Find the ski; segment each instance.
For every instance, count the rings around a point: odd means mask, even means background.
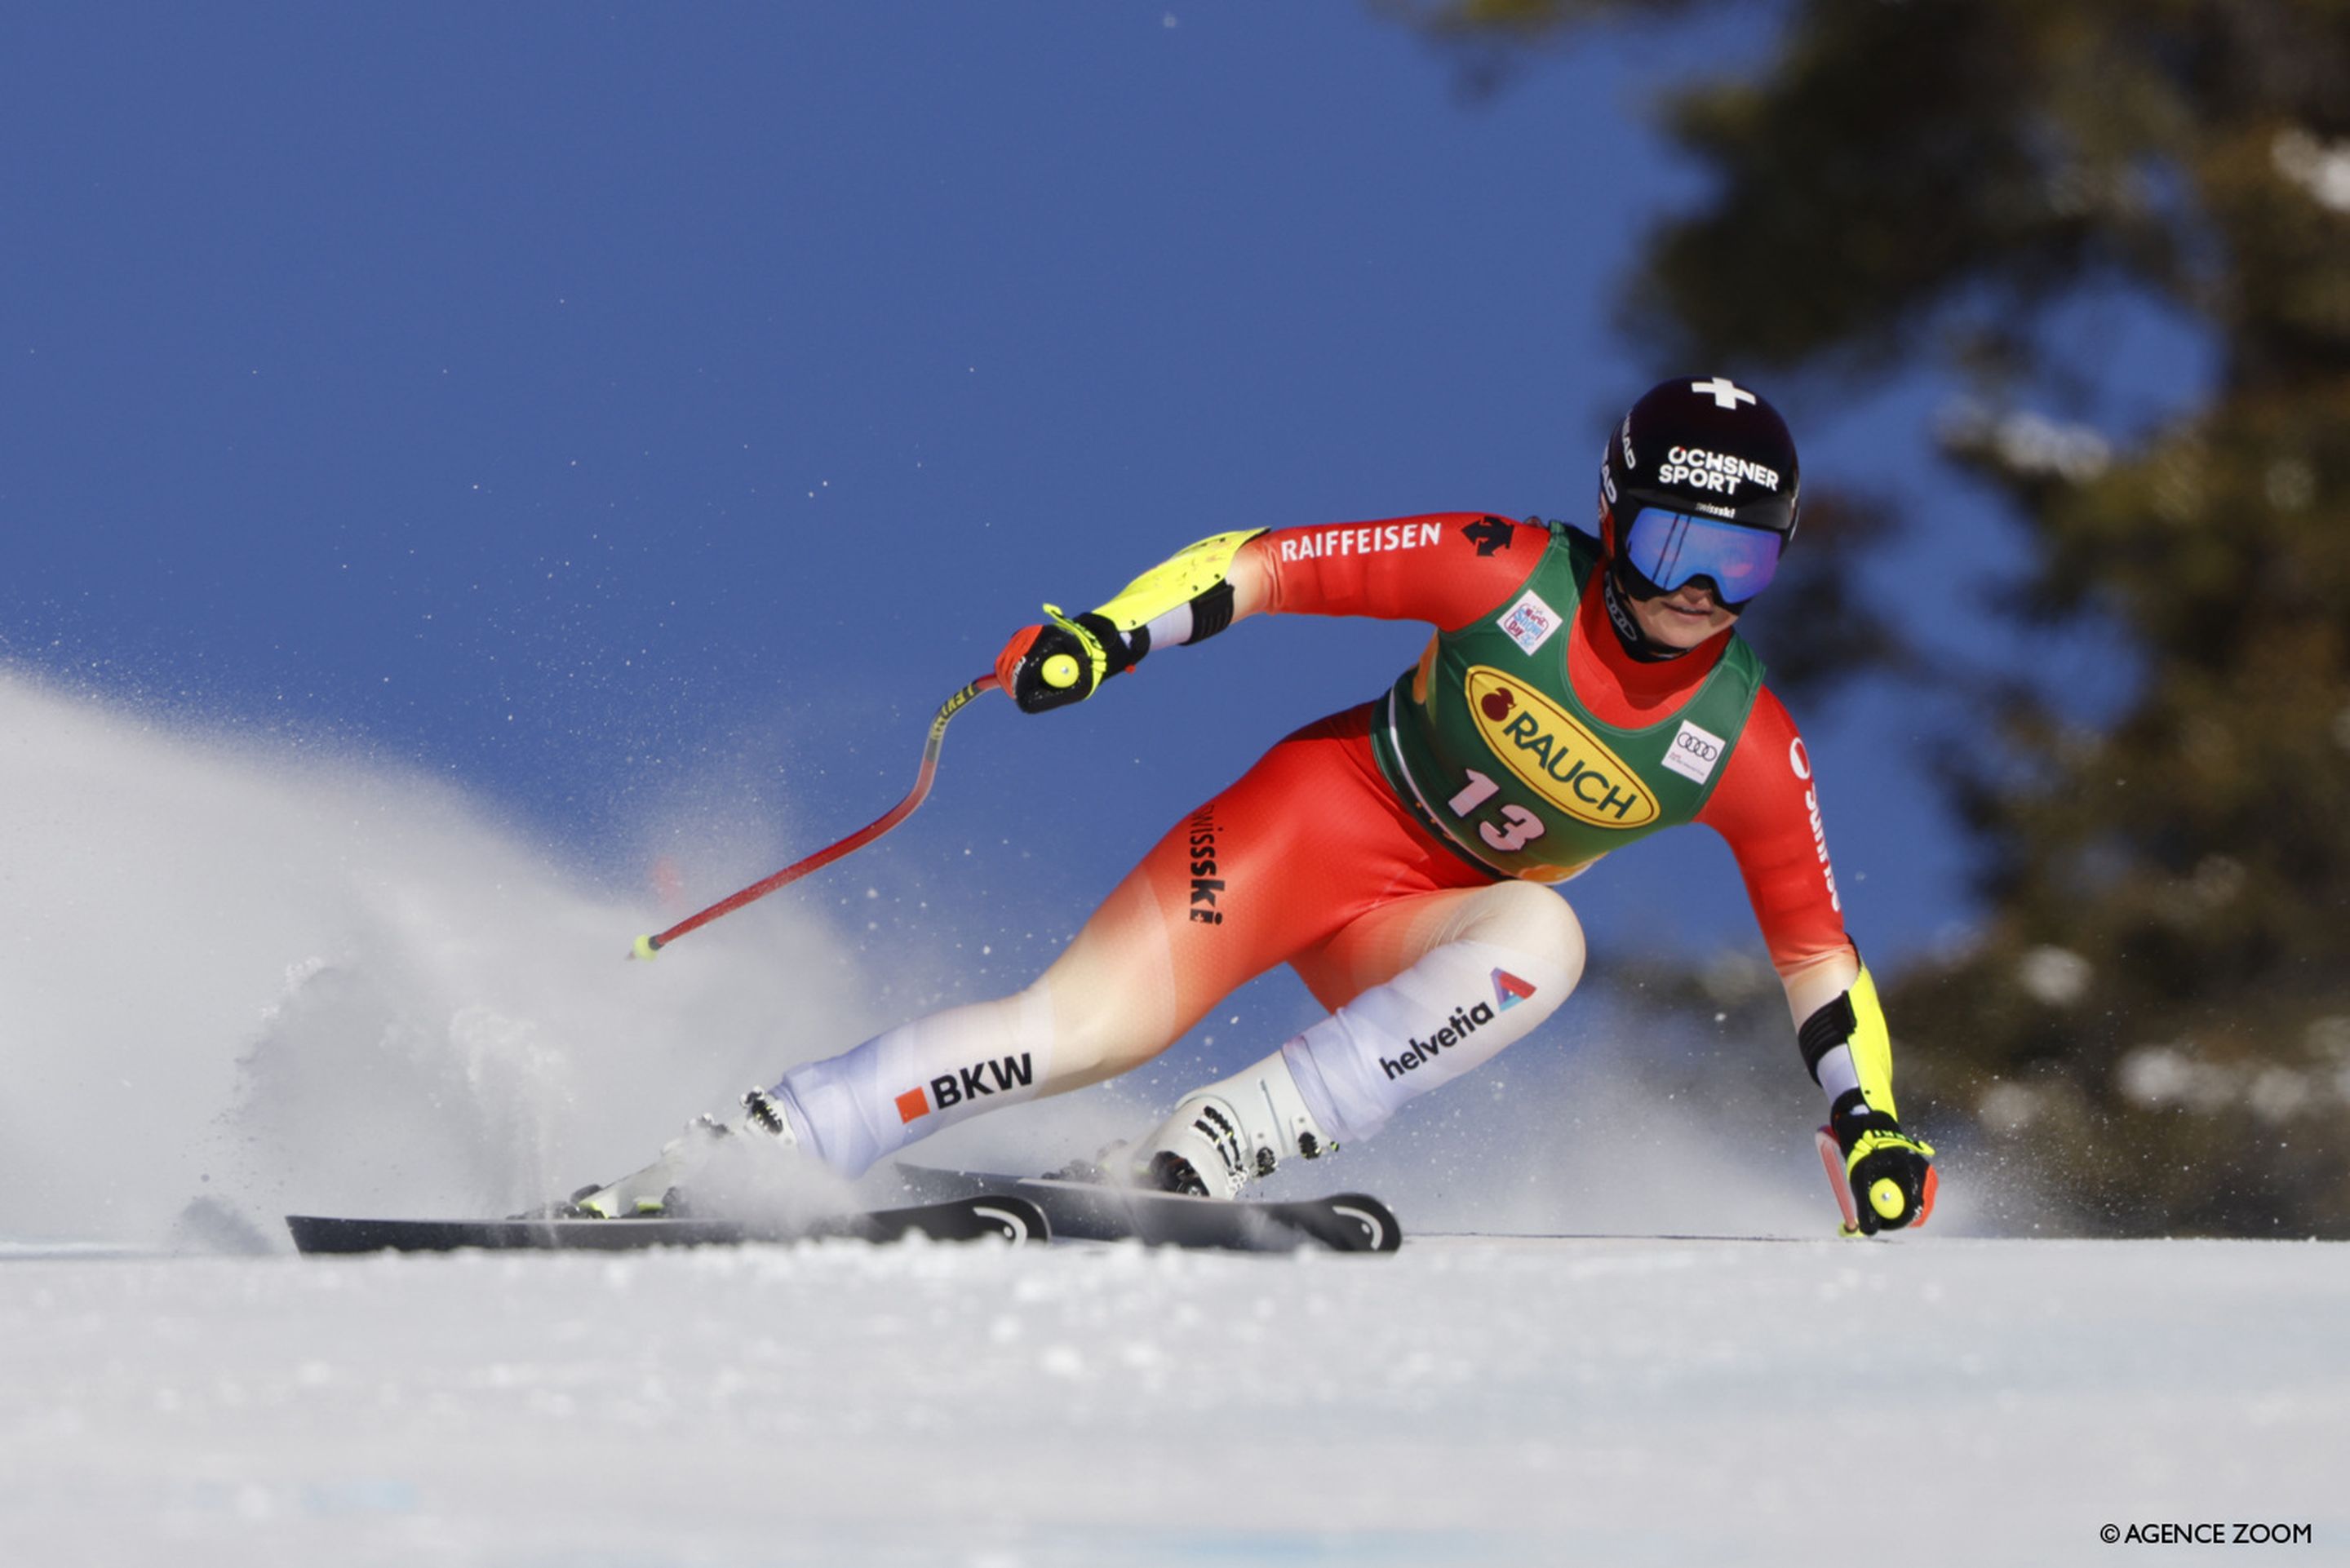
[[[1150,1245],[1253,1251],[1287,1251],[1312,1243],[1344,1252],[1393,1252],[1403,1235],[1393,1212],[1377,1198],[1353,1192],[1297,1200],[1224,1200],[1150,1190],[1105,1182],[941,1169],[900,1162],[896,1168],[910,1195],[929,1199],[958,1195],[1014,1196],[1032,1201],[1045,1213],[1055,1238],[1096,1241],[1136,1240]]]
[[[913,1206],[855,1211],[794,1222],[740,1220],[714,1218],[434,1220],[369,1219],[292,1215],[286,1218],[297,1251],[305,1254],[342,1254],[380,1251],[448,1251],[461,1249],[520,1250],[616,1250],[848,1239],[882,1244],[918,1236],[939,1241],[1000,1240],[1017,1243],[1046,1241],[1051,1233],[1045,1213],[1035,1202],[1012,1194],[971,1194]]]

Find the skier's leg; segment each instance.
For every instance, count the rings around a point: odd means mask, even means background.
[[[1472,1070],[1545,1022],[1582,978],[1586,954],[1582,927],[1565,900],[1546,887],[1507,881],[1482,889],[1430,896],[1400,909],[1374,911],[1295,964],[1318,998],[1336,1004],[1331,1014],[1285,1044],[1283,1051],[1310,1106],[1334,1116],[1328,1129],[1335,1139],[1361,1139],[1374,1135],[1403,1103]]]
[[[1173,1189],[1231,1195],[1293,1152],[1314,1158],[1328,1147],[1373,1136],[1404,1102],[1472,1070],[1543,1023],[1575,987],[1586,954],[1580,925],[1563,898],[1542,886],[1507,881],[1478,888],[1430,893],[1378,905],[1291,961],[1331,1013],[1243,1073],[1190,1095],[1138,1150],[1138,1164],[1149,1180]]]
[[[1381,786],[1368,752],[1367,712],[1357,710],[1311,725],[1280,742],[1227,790],[1176,825],[1118,887],[1036,983],[1011,997],[957,1007],[899,1026],[838,1056],[791,1068],[771,1092],[796,1140],[841,1174],[854,1176],[907,1144],[983,1111],[1085,1085],[1126,1071],[1164,1050],[1222,997],[1271,966],[1327,940],[1380,900],[1486,879],[1417,834]]]
[[[852,1178],[910,1143],[980,1113],[1086,1085],[1147,1058],[1180,1035],[1215,999],[1281,957],[1226,943],[1213,954],[1179,954],[1182,935],[1171,928],[1154,867],[1188,845],[1188,830],[1179,826],[1103,902],[1060,956],[1034,984],[1010,996],[952,1007],[895,1026],[840,1054],[792,1067],[776,1083],[744,1096],[745,1115],[728,1128],[704,1116],[645,1168],[572,1200],[577,1209],[609,1217],[661,1210],[671,1189],[686,1183],[729,1134],[755,1134],[811,1153],[841,1176]]]
[[[787,1116],[795,1139],[841,1174],[853,1176],[909,1144],[984,1111],[1082,1086],[1153,1055],[1183,1033],[1221,992],[1201,994],[1178,982],[1164,915],[1157,906],[1147,861],[1118,886],[1038,981],[1012,996],[958,1006],[902,1023],[838,1055],[787,1070],[771,1092]],[[1240,973],[1223,990],[1247,979]]]

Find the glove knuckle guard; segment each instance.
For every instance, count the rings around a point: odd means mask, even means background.
[[[999,680],[1022,711],[1037,713],[1074,704],[1092,695],[1107,674],[1124,669],[1129,661],[1107,656],[1097,634],[1085,624],[1091,617],[1069,620],[1048,605],[1054,623],[1024,628],[1008,643],[996,667]],[[1046,678],[1047,668],[1056,659],[1066,658],[1076,667],[1076,680],[1058,685]]]

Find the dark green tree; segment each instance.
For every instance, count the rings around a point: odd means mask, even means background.
[[[1679,83],[1660,108],[1670,134],[1711,174],[1710,195],[1653,233],[1627,299],[1629,323],[1674,359],[1861,388],[1885,374],[1933,376],[1955,395],[1939,436],[1950,462],[1985,483],[2027,532],[2033,566],[2010,599],[2011,645],[2094,634],[2135,677],[2117,714],[2088,723],[2028,677],[1961,670],[1974,720],[1948,752],[1954,803],[1979,847],[1988,919],[1971,949],[1902,973],[1891,997],[1906,1094],[1929,1125],[1972,1121],[1976,1158],[2017,1161],[2107,1231],[2350,1235],[2350,5],[2320,0],[1799,0],[1767,9],[1776,47],[1751,74]],[[2156,431],[2099,429],[2081,412],[2111,406],[2113,369],[2048,329],[2069,302],[2119,296],[2158,306],[2204,335],[2216,369],[2198,407]],[[1600,20],[1666,27],[1694,6],[1657,0],[1374,0],[1456,49],[1479,86]]]

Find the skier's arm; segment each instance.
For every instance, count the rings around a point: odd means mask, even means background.
[[[1074,618],[1048,604],[1049,624],[1024,628],[1009,641],[997,660],[998,678],[1023,709],[1035,712],[1084,700],[1110,677],[1131,668],[1156,648],[1197,642],[1259,612],[1341,615],[1425,620],[1449,630],[1505,602],[1532,572],[1548,540],[1548,529],[1475,513],[1455,512],[1370,522],[1227,533],[1197,543],[1139,577],[1107,603]]]
[[[1118,595],[1095,609],[1071,618],[1052,604],[1044,607],[1051,623],[1021,628],[1000,653],[995,667],[1002,687],[1026,711],[1040,711],[1082,701],[1110,677],[1133,667],[1155,647],[1202,641],[1257,607],[1262,573],[1240,563],[1245,546],[1263,530],[1224,533],[1195,543],[1131,582]]]
[[[1874,982],[1846,933],[1808,755],[1784,707],[1765,689],[1699,819],[1720,831],[1738,860],[1754,910],[1787,995],[1805,1066],[1830,1101],[1829,1125],[1842,1151],[1862,1227],[1872,1231],[1923,1220],[1931,1147],[1903,1132],[1897,1117],[1889,1033]],[[1888,1179],[1899,1191],[1898,1204],[1877,1188]]]
[[[1258,607],[1268,613],[1347,616],[1429,622],[1440,630],[1454,630],[1511,602],[1530,577],[1551,542],[1550,529],[1538,523],[1515,523],[1484,513],[1445,513],[1386,520],[1271,531],[1253,540],[1244,557],[1263,573]]]

